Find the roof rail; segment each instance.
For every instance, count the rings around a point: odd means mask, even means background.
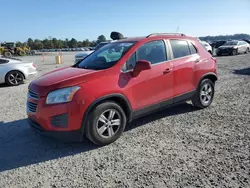
[[[149,34],[146,38],[153,37],[151,36],[164,35],[172,35],[183,36],[187,36],[185,34],[181,33],[151,33],[153,34]]]

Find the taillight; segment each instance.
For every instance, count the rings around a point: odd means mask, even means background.
[[[213,57],[210,58],[215,62],[213,63],[217,63],[217,59]]]
[[[35,69],[36,67],[36,66],[33,62],[32,65]]]

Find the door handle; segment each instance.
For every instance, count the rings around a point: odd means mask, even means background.
[[[198,63],[200,62],[200,59],[197,59],[193,62]]]
[[[164,70],[163,73],[164,74],[166,74],[172,71],[172,69],[168,68]]]

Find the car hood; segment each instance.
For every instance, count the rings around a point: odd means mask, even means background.
[[[30,83],[29,88],[30,89],[36,92],[42,97],[47,95],[50,91],[61,88],[77,85],[81,83],[86,82],[89,75],[99,72],[95,70],[76,68],[70,67],[66,67],[64,68],[60,68],[45,74],[38,78],[34,80]]]

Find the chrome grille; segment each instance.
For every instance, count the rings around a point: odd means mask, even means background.
[[[31,90],[28,91],[28,96],[33,99],[38,100],[39,100],[39,96],[38,93],[35,92]]]
[[[27,108],[28,112],[32,112],[35,113],[37,109],[37,104],[33,103],[29,101],[27,103]]]

